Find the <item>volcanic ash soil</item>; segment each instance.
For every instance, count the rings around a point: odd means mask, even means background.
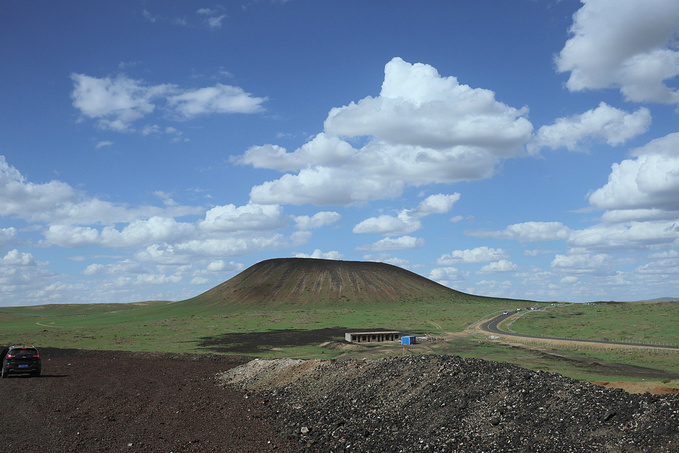
[[[679,395],[637,395],[572,380],[556,374],[532,371],[505,364],[448,356],[411,356],[374,360],[253,360],[229,356],[183,355],[97,351],[72,351],[41,348],[44,375],[39,378],[16,376],[0,380],[3,403],[0,412],[0,451],[83,452],[300,452],[534,452],[679,452]]]
[[[285,438],[268,418],[269,409],[240,391],[221,388],[216,384],[215,375],[247,361],[239,358],[220,356],[65,350],[41,348],[42,376],[38,378],[18,375],[0,380],[1,403],[0,408],[0,452],[123,452],[127,453],[156,452],[219,452],[248,453],[301,451],[300,445]]]
[[[431,451],[436,452],[679,452],[679,395],[630,394],[618,389],[608,389],[551,373],[530,371],[513,365],[451,356],[435,356],[427,355],[356,361],[254,360],[217,376],[225,386],[244,390],[262,401],[271,409],[279,431],[308,451],[389,452]]]

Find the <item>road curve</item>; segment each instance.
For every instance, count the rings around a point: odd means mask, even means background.
[[[591,344],[602,344],[614,346],[632,347],[639,348],[648,348],[672,350],[679,350],[679,346],[638,343],[631,343],[600,340],[576,339],[559,337],[537,336],[528,335],[505,331],[499,328],[499,324],[506,319],[516,314],[515,312],[507,312],[496,316],[484,321],[480,321],[478,328],[485,333],[496,335],[510,336],[515,338],[532,339],[551,341],[565,341],[574,343]]]

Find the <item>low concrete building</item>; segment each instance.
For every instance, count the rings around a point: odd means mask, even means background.
[[[369,342],[380,342],[395,341],[400,338],[400,332],[394,331],[383,331],[379,332],[349,332],[345,333],[345,340],[348,342],[358,343]]]

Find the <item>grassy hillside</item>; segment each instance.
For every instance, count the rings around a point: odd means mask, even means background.
[[[254,265],[228,281],[186,302],[197,308],[237,307],[243,309],[302,306],[329,307],[342,307],[368,304],[377,305],[401,302],[445,301],[454,302],[484,299],[451,289],[402,268],[384,263],[293,258],[267,260]]]
[[[284,259],[264,261],[246,270],[232,279],[194,298],[178,302],[158,301],[130,304],[51,305],[32,307],[0,308],[0,344],[33,344],[39,347],[79,348],[141,351],[245,354],[260,357],[313,357],[368,356],[408,353],[442,353],[512,362],[526,367],[558,372],[577,378],[615,380],[619,378],[602,376],[581,361],[582,357],[679,371],[675,355],[664,357],[642,354],[571,351],[567,353],[573,359],[489,342],[466,331],[467,326],[489,314],[531,305],[535,302],[481,297],[452,290],[411,272],[387,264],[317,260]],[[620,305],[593,305],[569,304],[526,316],[512,326],[514,330],[525,333],[600,339],[628,338],[630,332],[649,341],[670,341],[677,337],[672,322],[676,317],[678,304],[634,304]],[[412,348],[365,346],[355,347],[342,344],[344,332],[350,330],[381,330],[394,330],[446,339]]]
[[[132,304],[55,305],[0,309],[0,342],[105,349],[151,350],[175,352],[208,352],[221,349],[213,345],[215,340],[226,334],[248,334],[273,330],[302,331],[333,329],[334,334],[279,352],[277,347],[264,345],[257,351],[258,355],[289,355],[307,356],[324,353],[336,355],[341,353],[321,350],[316,346],[324,341],[342,340],[344,330],[385,329],[429,334],[437,336],[463,331],[466,326],[489,312],[516,306],[516,301],[480,297],[458,292],[401,268],[382,263],[320,260],[291,258],[270,260],[256,264],[230,280],[194,298],[177,302],[152,302]]]

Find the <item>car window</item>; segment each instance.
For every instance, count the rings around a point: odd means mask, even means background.
[[[17,349],[11,352],[15,353],[17,358],[23,358],[32,357],[38,354],[37,350],[33,348],[28,348],[24,349]]]

